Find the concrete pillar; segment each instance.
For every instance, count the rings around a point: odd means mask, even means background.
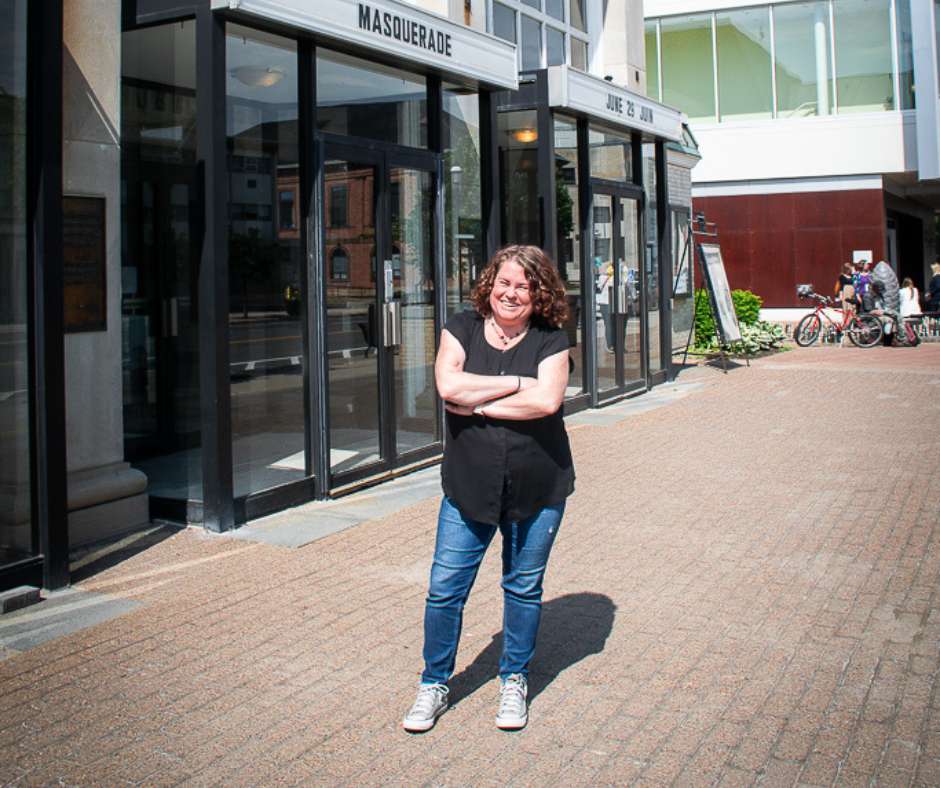
[[[106,329],[68,333],[65,343],[66,366],[70,547],[100,540],[144,526],[149,518],[145,476],[124,462],[123,443],[121,343],[120,152],[121,0],[73,0],[64,4],[63,194],[104,198],[106,249]]]

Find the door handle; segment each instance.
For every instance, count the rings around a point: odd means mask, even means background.
[[[162,334],[164,338],[174,338],[178,336],[178,299],[175,297],[162,300],[162,311],[163,323]]]
[[[625,279],[621,279],[618,285],[617,291],[616,308],[616,314],[628,314],[628,305],[629,293],[628,284]]]
[[[384,346],[388,347],[392,347],[400,345],[402,340],[402,326],[401,301],[391,301],[383,305],[384,317]]]

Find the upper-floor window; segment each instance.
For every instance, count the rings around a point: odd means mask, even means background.
[[[330,191],[329,214],[331,227],[345,227],[349,225],[348,206],[348,188],[346,185],[330,187]]]
[[[586,71],[588,67],[588,39],[582,0],[495,0],[492,4],[492,33],[498,37],[517,45],[518,49],[520,70],[531,70],[565,64]]]
[[[646,20],[647,87],[649,95],[686,112],[693,123],[740,121],[910,109],[914,107],[909,0],[817,0],[813,2],[794,2]]]

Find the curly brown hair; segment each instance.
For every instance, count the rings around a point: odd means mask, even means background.
[[[523,268],[528,285],[533,308],[532,321],[548,327],[558,327],[568,316],[567,292],[556,267],[550,257],[540,247],[523,245],[508,245],[497,251],[478,280],[471,295],[471,302],[481,316],[487,318],[493,313],[489,301],[497,274],[502,264],[506,262],[515,262]]]

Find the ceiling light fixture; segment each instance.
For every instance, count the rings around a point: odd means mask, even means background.
[[[536,130],[531,128],[520,128],[508,132],[509,136],[516,141],[522,143],[530,143],[534,141],[538,138],[538,134]]]
[[[281,69],[261,66],[243,66],[232,70],[231,75],[245,85],[252,88],[259,88],[270,87],[276,84],[286,77],[286,72]]]

